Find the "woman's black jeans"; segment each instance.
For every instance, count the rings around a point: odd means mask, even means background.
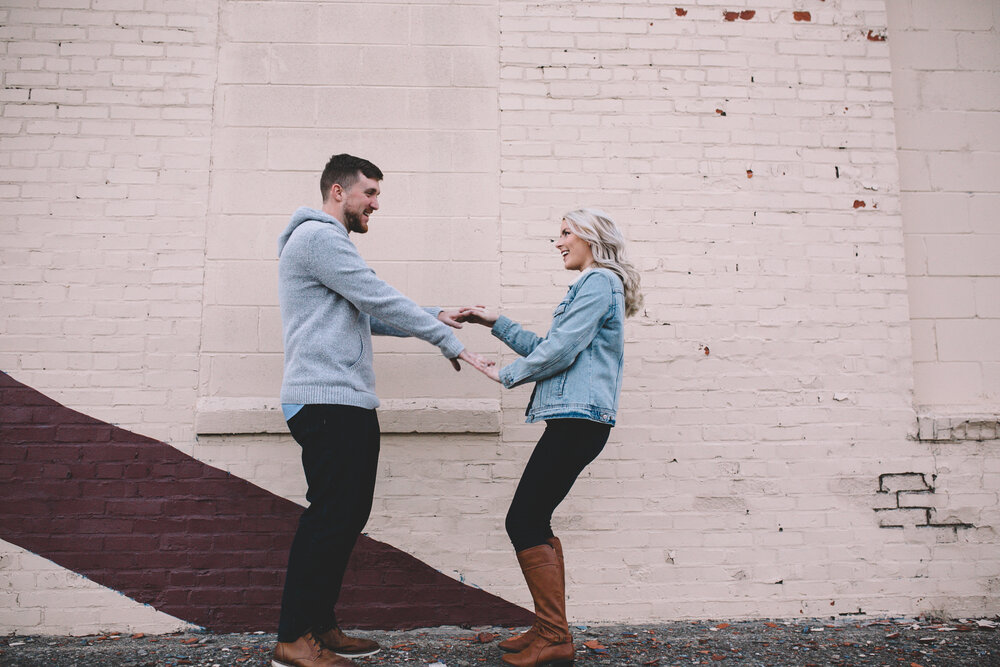
[[[550,523],[553,512],[565,497],[584,468],[601,453],[610,435],[610,425],[583,419],[550,419],[525,468],[510,506],[506,519],[506,530],[516,552],[543,544],[553,536]]]
[[[290,551],[279,621],[278,642],[293,642],[308,631],[323,632],[337,624],[334,608],[338,600],[345,571],[353,548],[370,515],[372,505],[380,446],[380,430],[375,410],[343,405],[317,405],[305,405],[287,422],[291,433],[301,447],[302,461],[308,486],[306,498],[310,504],[302,514]]]

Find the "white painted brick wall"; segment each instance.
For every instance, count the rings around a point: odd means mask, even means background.
[[[360,246],[380,275],[424,303],[486,302],[542,332],[569,279],[551,248],[561,212],[580,205],[600,205],[620,221],[644,280],[647,307],[629,323],[623,408],[609,444],[557,513],[554,527],[568,547],[570,615],[579,623],[837,614],[995,614],[1000,473],[994,442],[917,442],[914,403],[995,412],[1000,363],[995,354],[1000,283],[996,277],[997,10],[991,3],[896,0],[655,4],[641,2],[533,3],[493,0],[433,2],[25,1],[0,9],[0,199],[0,369],[87,414],[157,437],[278,494],[303,502],[304,486],[297,448],[289,436],[195,436],[197,399],[274,398],[282,367],[275,289],[275,238],[296,205],[320,205],[315,181],[330,153],[348,150],[373,159],[386,173],[381,210]],[[502,527],[507,504],[541,426],[522,424],[528,387],[502,393],[470,372],[455,376],[435,351],[416,341],[379,341],[377,365],[382,397],[500,397],[502,434],[386,434],[370,535],[406,550],[442,571],[522,604],[531,605]],[[73,576],[4,542],[0,580],[16,619],[0,616],[5,632],[78,632],[136,629],[135,606],[112,593],[84,590]],[[510,356],[485,331],[459,332],[471,348]],[[892,482],[923,474],[935,493],[897,493]],[[155,615],[142,629],[177,630],[177,620]],[[725,20],[734,9],[754,16]]]
[[[190,2],[158,7],[132,2],[108,3],[26,2],[4,9],[3,127],[0,178],[4,183],[4,317],[0,324],[4,339],[0,367],[21,380],[89,414],[170,441],[190,444],[193,434],[189,417],[176,406],[189,406],[196,396],[205,225],[216,35],[215,8]]]
[[[212,398],[276,396],[281,380],[281,328],[277,306],[276,239],[297,206],[320,208],[319,175],[330,154],[347,151],[373,160],[386,174],[380,208],[367,237],[354,239],[379,275],[423,305],[454,306],[485,299],[495,301],[499,283],[496,226],[498,215],[496,112],[497,12],[493,3],[455,2],[447,5],[298,2],[223,2],[217,114],[219,140],[213,147],[213,188],[207,244],[201,395]],[[496,396],[497,391],[468,373],[450,377],[448,363],[426,344],[378,340],[377,350],[389,353],[378,366],[380,396]],[[356,30],[361,24],[378,25],[377,35]],[[478,331],[466,340],[484,343],[489,337]],[[243,335],[226,334],[238,319]]]
[[[3,87],[0,168],[3,243],[0,247],[0,370],[85,413],[190,449],[194,439],[193,406],[197,398],[199,344],[215,62],[216,6],[192,2],[30,2],[9,3],[0,10]],[[1,625],[7,632],[84,634],[107,630],[175,631],[188,625],[99,586],[4,541],[0,546],[0,581],[12,604],[4,604]]]
[[[954,6],[920,0],[889,0],[891,48],[904,225],[907,238],[907,271],[915,348],[915,396],[918,409],[927,415],[996,414],[1000,408],[1000,366],[993,351],[1000,327],[997,312],[1000,289],[1000,232],[995,225],[1000,204],[997,176],[1000,171],[1000,52],[1000,10],[995,3],[966,0]]]
[[[571,571],[571,608],[586,619],[759,614],[791,615],[840,611],[886,612],[902,601],[889,590],[895,584],[942,608],[972,609],[983,600],[958,603],[941,581],[925,582],[874,567],[857,576],[860,544],[875,552],[898,539],[872,519],[879,470],[934,467],[926,452],[905,441],[913,432],[909,335],[887,42],[869,40],[887,31],[882,3],[810,5],[812,21],[798,22],[784,3],[755,3],[753,18],[724,21],[722,3],[703,3],[679,17],[673,8],[601,3],[624,11],[596,22],[581,4],[539,5],[502,1],[501,85],[503,305],[542,329],[568,278],[559,275],[546,237],[555,233],[559,213],[581,204],[600,204],[622,222],[647,286],[646,312],[630,324],[624,409],[608,450],[566,501],[555,526],[582,567]],[[517,400],[506,400],[504,443],[528,445],[538,432],[514,427]],[[955,485],[971,484],[958,470],[974,471],[981,450],[954,457]],[[997,505],[989,490],[964,511],[987,521]],[[669,460],[668,469],[628,475],[628,463]],[[971,362],[990,356],[981,343],[966,339]],[[941,251],[935,260],[962,263],[963,252]],[[919,533],[949,529],[903,530],[910,544]],[[648,606],[608,603],[649,599]],[[629,543],[609,554],[607,545]]]
[[[123,596],[118,592],[99,585],[48,560],[0,539],[0,625],[5,631],[23,634],[58,634],[85,635],[106,632],[136,632],[165,633],[196,629],[192,625]]]

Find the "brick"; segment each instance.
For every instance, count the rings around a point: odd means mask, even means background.
[[[976,152],[960,158],[950,153],[939,153],[929,156],[929,163],[932,186],[940,189],[954,191],[965,190],[989,192],[994,186],[992,181],[982,175],[980,170],[995,169],[1000,162],[1000,157],[993,153],[981,152]]]
[[[974,294],[976,309],[976,316],[980,318],[989,318],[993,319],[1000,318],[1000,277],[991,277],[989,278],[980,278],[973,280]]]
[[[258,309],[254,307],[207,307],[204,312],[202,343],[202,349],[208,352],[221,351],[256,351],[258,347],[257,329],[258,325]]]
[[[479,46],[495,44],[499,33],[498,17],[494,8],[488,5],[481,6],[455,5],[450,7],[430,5],[415,5],[410,12],[411,39],[418,43],[441,45],[460,45]]]
[[[968,318],[975,317],[977,300],[975,296],[974,284],[965,278],[923,278],[911,277],[908,282],[910,295],[910,313],[913,318]]]
[[[955,70],[958,65],[958,41],[960,33],[944,29],[930,29],[919,31],[909,31],[901,33],[892,41],[892,51],[893,61],[903,67],[916,70]]]
[[[957,66],[963,69],[995,71],[999,63],[1000,40],[994,28],[992,32],[956,32],[958,59]]]
[[[936,234],[941,233],[963,233],[971,231],[970,209],[971,199],[967,194],[938,192],[911,192],[902,194],[901,200],[907,231],[911,236],[922,233]]]
[[[938,350],[938,358],[943,362],[1000,361],[1000,353],[993,350],[992,341],[996,341],[1000,331],[1000,319],[988,320],[973,319],[964,321],[958,320],[939,321],[936,325],[936,335]]]
[[[946,235],[942,234],[934,237],[931,251],[928,256],[928,271],[931,275],[948,276],[989,276],[993,272],[991,259],[1000,247],[1000,236],[978,236]]]
[[[972,3],[967,7],[963,7],[961,12],[950,11],[932,0],[913,0],[911,14],[914,27],[925,29],[968,30],[972,31],[992,29],[995,18],[988,3]]]
[[[318,197],[318,189],[313,178],[304,179],[299,176],[285,173],[277,173],[270,175],[255,173],[220,172],[214,176],[212,204],[232,215],[257,215],[266,214],[280,218],[284,221],[290,215],[288,201],[313,203]],[[276,256],[276,236],[274,236],[274,252]]]
[[[246,306],[256,306],[261,301],[261,295],[270,295],[266,302],[277,303],[276,280],[277,261],[273,261],[270,271],[261,271],[259,266],[253,262],[228,262],[216,262],[208,269],[207,280],[209,288],[206,292],[206,302],[211,305]]]
[[[927,404],[952,407],[956,406],[977,404],[984,387],[981,364],[973,362],[951,362],[946,364],[936,363],[914,363],[915,385],[921,388],[920,401]]]
[[[994,102],[1000,98],[1000,90],[996,90],[996,86],[991,85],[991,75],[986,72],[932,72],[924,75],[921,88],[921,96],[923,104],[930,108],[948,110],[987,111]]]
[[[359,79],[349,83],[370,82],[377,82],[381,85],[396,86],[405,85],[419,78],[426,87],[448,86],[452,81],[452,73],[453,63],[468,60],[476,55],[491,56],[491,52],[480,49],[474,50],[466,48],[458,52],[438,47],[384,46],[376,48],[362,48],[359,55],[356,49],[344,48],[356,52],[352,57],[360,57],[361,66],[358,72]],[[480,86],[484,85],[482,81],[469,83]],[[489,63],[495,62],[495,58],[490,58]]]
[[[982,115],[961,111],[913,110],[902,110],[896,113],[896,125],[899,145],[908,149],[923,150],[948,150],[958,145],[968,145],[977,143],[984,137],[990,137],[989,129],[970,124],[970,121]]]
[[[269,66],[268,60],[270,50],[265,44],[256,44],[229,43],[221,46],[219,52],[219,83],[227,84],[238,83],[253,83],[260,84],[267,83]]]
[[[898,491],[923,491],[931,488],[925,473],[888,473],[880,476],[879,487],[880,492],[894,493]]]
[[[310,126],[315,125],[317,118],[317,91],[311,88],[282,86],[280,89],[272,87],[247,85],[249,86],[225,87],[222,94],[222,118],[227,126],[250,126],[285,125]]]

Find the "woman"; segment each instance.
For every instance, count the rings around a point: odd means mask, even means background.
[[[491,327],[492,333],[522,357],[504,368],[490,367],[482,371],[509,389],[527,382],[536,382],[526,413],[528,423],[545,419],[547,425],[527,464],[506,517],[506,529],[534,602],[536,621],[526,633],[501,642],[504,662],[519,667],[572,663],[575,652],[565,613],[565,573],[561,542],[551,533],[551,514],[567,494],[582,470],[602,452],[615,421],[622,380],[625,317],[637,313],[642,301],[639,274],[625,256],[624,239],[611,218],[596,209],[581,209],[565,214],[555,247],[561,253],[565,269],[581,272],[557,307],[548,334],[542,339],[509,319],[478,307],[461,309],[464,320]]]

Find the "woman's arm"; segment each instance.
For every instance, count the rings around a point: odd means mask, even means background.
[[[502,341],[521,356],[527,356],[545,339],[525,329],[519,324],[508,318],[487,309],[483,306],[460,308],[459,317],[461,321],[470,322],[490,327],[493,335]]]
[[[526,356],[500,369],[499,378],[506,388],[511,388],[527,382],[542,380],[568,368],[576,358],[592,341],[607,317],[613,304],[613,292],[610,278],[598,272],[584,277],[576,294],[561,317],[553,326],[546,338],[540,340]]]
[[[523,357],[530,355],[538,346],[544,342],[545,338],[539,336],[533,332],[525,329],[518,323],[505,316],[500,316],[491,329],[491,333],[518,354]]]
[[[495,381],[499,382],[495,362],[465,349],[457,357],[450,359],[455,370],[460,372],[461,368],[458,360],[462,359]],[[456,310],[447,311],[437,307],[426,307],[422,309],[452,328],[462,328],[460,312]],[[374,316],[370,316],[370,328],[373,335],[379,335],[401,337],[410,337],[411,333],[389,326]]]

